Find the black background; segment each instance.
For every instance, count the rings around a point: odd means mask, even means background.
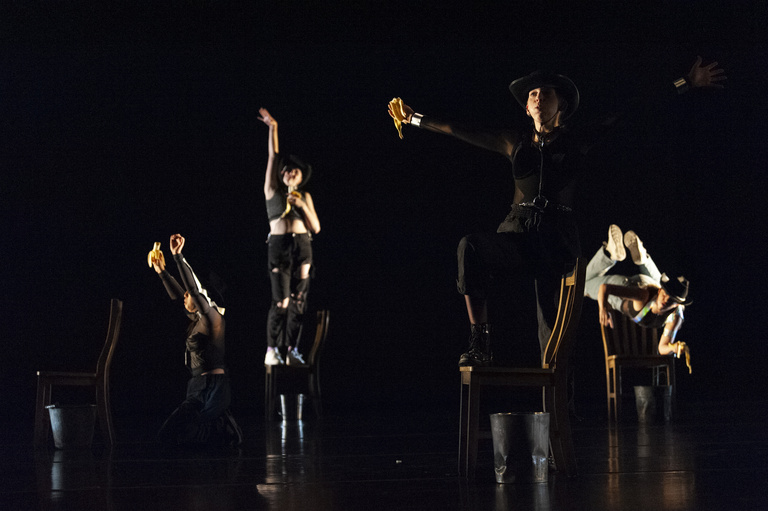
[[[467,2],[460,8],[447,3],[338,2],[321,10],[304,1],[270,5],[205,1],[156,2],[159,6],[56,1],[4,6],[0,74],[1,267],[0,274],[3,422],[32,419],[36,369],[91,369],[103,341],[109,298],[125,300],[125,331],[113,365],[113,406],[117,416],[144,412],[153,426],[181,400],[187,375],[183,362],[184,314],[167,296],[145,257],[157,240],[169,259],[168,236],[178,231],[187,237],[185,256],[201,277],[213,270],[227,281],[228,351],[236,408],[257,409],[262,405],[265,316],[270,303],[265,240],[268,231],[262,189],[268,130],[257,118],[259,107],[267,107],[280,123],[280,152],[298,154],[315,165],[310,187],[323,228],[314,243],[317,274],[309,297],[312,307],[332,309],[331,332],[323,364],[324,389],[329,407],[457,404],[456,360],[465,347],[468,330],[462,297],[455,292],[455,246],[463,234],[494,230],[508,210],[512,187],[507,160],[449,138],[408,128],[400,141],[385,106],[398,95],[419,112],[496,127],[526,122],[506,88],[511,80],[540,68],[565,73],[579,85],[582,101],[574,123],[623,108],[631,97],[649,97],[648,107],[591,154],[591,172],[582,177],[579,210],[584,255],[592,256],[611,222],[638,233],[663,271],[682,271],[692,282],[693,305],[679,337],[692,347],[694,373],[688,376],[680,362],[679,391],[685,400],[750,397],[762,394],[764,258],[766,8],[763,2],[634,4],[611,2],[565,7],[546,2]],[[535,316],[529,289],[519,289],[522,304],[499,306],[495,347],[500,360],[536,363]],[[575,362],[578,403],[604,402],[604,365],[595,302],[586,301]],[[719,62],[729,75],[725,90],[696,90],[670,103],[652,100],[690,67],[697,55]]]

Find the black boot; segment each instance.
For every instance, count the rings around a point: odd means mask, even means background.
[[[490,345],[490,325],[486,324],[471,325],[471,333],[469,343],[469,350],[460,356],[459,366],[491,366],[493,357]]]

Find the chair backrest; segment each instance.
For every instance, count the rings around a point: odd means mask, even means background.
[[[580,319],[583,300],[586,268],[586,260],[578,258],[574,267],[565,273],[561,281],[557,315],[542,361],[542,368],[553,368],[559,365],[566,366],[572,350],[573,343]]]
[[[610,312],[614,327],[601,326],[604,351],[606,358],[613,355],[630,356],[641,356],[658,355],[659,333],[659,328],[645,328],[636,324],[623,314],[614,310]]]
[[[121,331],[123,310],[123,303],[121,300],[112,298],[111,301],[109,323],[105,343],[98,360],[96,371],[97,376],[107,375]]]
[[[308,364],[313,367],[317,365],[328,334],[330,311],[326,310],[318,310],[316,316],[316,328],[314,341],[307,360]]]

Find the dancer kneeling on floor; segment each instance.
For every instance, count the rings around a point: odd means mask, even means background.
[[[242,433],[229,410],[231,399],[230,382],[225,363],[225,333],[224,308],[211,299],[182,254],[185,240],[179,233],[170,237],[170,249],[177,266],[184,288],[165,269],[165,263],[162,257],[152,259],[152,266],[160,277],[171,299],[175,300],[182,297],[185,310],[191,321],[187,330],[185,362],[192,376],[187,385],[186,398],[164,423],[158,434],[159,441],[167,444],[182,445],[237,446],[242,443]]]

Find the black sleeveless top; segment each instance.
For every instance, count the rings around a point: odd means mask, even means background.
[[[287,190],[283,187],[281,187],[276,190],[271,199],[266,200],[266,208],[269,221],[279,218],[285,210],[287,205]],[[295,219],[302,220],[303,218],[296,208],[291,208],[291,209],[285,218],[291,220]]]

